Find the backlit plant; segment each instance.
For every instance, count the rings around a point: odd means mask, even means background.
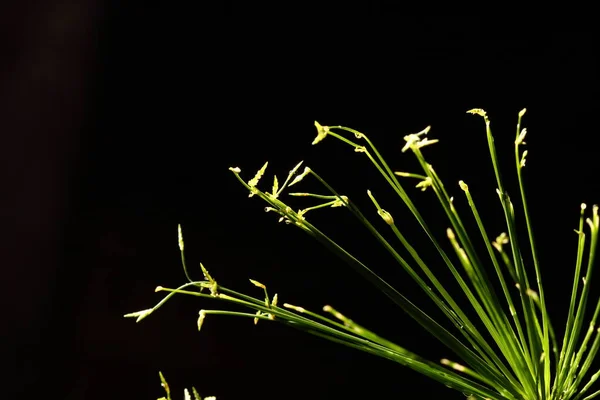
[[[229,169],[250,194],[267,202],[266,211],[277,215],[279,220],[302,230],[332,250],[461,359],[457,360],[442,359],[438,362],[427,360],[358,324],[328,305],[319,313],[288,303],[280,304],[277,294],[270,296],[265,285],[253,280],[249,281],[264,292],[264,298],[247,295],[219,285],[201,263],[204,280],[192,281],[186,266],[182,233],[179,226],[179,243],[184,271],[189,282],[175,289],[159,287],[155,290],[169,293],[153,308],[125,315],[140,321],[156,310],[176,293],[218,299],[254,312],[201,309],[197,323],[199,330],[208,315],[225,315],[251,318],[256,323],[260,320],[277,321],[338,343],[397,362],[476,399],[588,400],[600,394],[589,389],[600,376],[600,371],[593,373],[590,368],[600,346],[600,334],[595,325],[600,309],[600,300],[586,329],[584,318],[588,304],[599,226],[598,206],[593,206],[590,217],[586,217],[586,204],[581,205],[577,234],[578,242],[569,309],[563,337],[556,337],[549,315],[522,176],[528,151],[523,149],[527,130],[520,125],[526,110],[519,112],[514,145],[515,165],[519,191],[518,200],[510,198],[504,187],[489,119],[482,109],[468,111],[484,119],[499,201],[503,211],[506,231],[492,235],[485,228],[474,199],[466,183],[458,182],[470,209],[468,217],[460,215],[440,178],[423,154],[422,149],[438,141],[428,138],[429,127],[418,133],[406,135],[403,152],[411,151],[421,167],[418,173],[393,172],[371,141],[361,132],[341,126],[323,126],[316,122],[317,134],[313,145],[328,137],[335,138],[367,157],[414,217],[439,255],[440,263],[448,268],[461,290],[451,294],[407,237],[397,226],[392,215],[382,207],[371,192],[366,192],[382,221],[372,221],[346,196],[341,194],[313,170],[298,163],[281,184],[275,175],[268,191],[257,187],[266,170],[267,162],[248,182],[242,178],[240,168]],[[309,212],[326,207],[343,207],[357,219],[417,284],[445,317],[444,321],[435,320],[309,221]],[[433,191],[449,221],[446,236],[455,254],[447,254],[400,181],[415,179],[417,189]],[[291,187],[308,178],[315,179],[324,187],[325,194],[289,192]],[[281,199],[283,194],[314,199],[318,204],[296,211]],[[514,206],[518,202],[524,214],[524,230],[518,230]],[[394,241],[387,240],[379,231],[378,224],[390,230]],[[478,228],[468,232],[463,221],[472,217]],[[477,249],[472,240],[476,237],[482,238],[485,246]],[[459,300],[466,299],[471,309],[459,306]],[[526,232],[526,238],[516,238],[520,232]]]

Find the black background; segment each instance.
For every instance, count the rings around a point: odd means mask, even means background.
[[[386,337],[432,360],[453,356],[358,275],[299,230],[277,223],[257,198],[249,198],[227,167],[238,166],[247,180],[268,160],[270,165],[263,183],[268,189],[274,172],[281,179],[301,159],[341,192],[348,195],[384,230],[364,192],[370,188],[449,288],[453,287],[446,271],[411,218],[362,155],[330,138],[313,147],[314,123],[348,126],[369,134],[394,170],[419,171],[411,153],[401,153],[404,135],[432,126],[430,136],[441,141],[424,151],[462,211],[469,212],[456,182],[461,178],[469,184],[492,235],[504,230],[481,118],[464,112],[479,106],[489,112],[509,192],[516,193],[512,144],[518,111],[527,106],[529,158],[525,171],[550,307],[558,332],[565,316],[576,244],[575,229],[580,201],[598,202],[595,120],[598,108],[598,81],[595,45],[587,27],[562,21],[510,18],[494,20],[484,16],[412,16],[386,9],[358,8],[361,18],[294,11],[275,14],[231,7],[226,13],[180,5],[153,7],[139,3],[93,2],[66,5],[50,2],[43,6],[18,6],[3,14],[0,89],[2,153],[2,254],[7,362],[17,376],[6,384],[23,398],[46,396],[69,399],[155,399],[162,395],[157,372],[163,371],[179,399],[183,388],[195,385],[203,394],[225,399],[331,399],[464,397],[401,366],[325,342],[280,325],[209,316],[200,334],[195,327],[198,309],[224,307],[221,303],[178,297],[138,325],[121,315],[152,306],[161,297],[153,291],[157,285],[173,287],[183,282],[175,227],[183,225],[188,261],[198,278],[200,260],[221,284],[248,293],[262,294],[247,279],[262,281],[284,301],[318,310],[327,303]],[[315,211],[311,220],[434,316],[437,312],[388,255],[341,209]],[[441,240],[447,224],[430,191],[421,192],[406,186]],[[307,180],[304,190],[323,191]],[[302,208],[302,199],[289,200]]]

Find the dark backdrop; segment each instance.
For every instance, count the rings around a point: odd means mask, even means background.
[[[268,159],[267,180],[276,172],[280,178],[301,159],[373,215],[364,190],[372,190],[443,277],[447,275],[406,213],[362,156],[330,138],[313,147],[314,119],[324,124],[349,126],[369,134],[395,170],[417,171],[412,154],[402,154],[403,136],[432,125],[430,136],[441,142],[424,151],[457,200],[463,200],[455,182],[462,178],[470,185],[494,234],[503,228],[481,119],[464,113],[477,106],[489,111],[509,186],[514,189],[512,145],[517,112],[525,106],[530,153],[526,173],[552,314],[563,323],[570,284],[579,203],[598,201],[595,115],[598,109],[598,66],[591,36],[585,26],[556,21],[511,18],[494,21],[482,16],[408,16],[389,10],[361,9],[361,19],[312,14],[249,15],[252,10],[231,9],[225,14],[184,6],[147,7],[140,4],[90,1],[75,6],[49,2],[42,6],[22,3],[1,15],[0,113],[2,176],[2,245],[4,324],[3,358],[15,375],[6,385],[23,398],[46,396],[69,399],[152,399],[162,396],[157,371],[163,371],[180,399],[185,385],[222,399],[399,398],[463,397],[402,367],[306,335],[283,326],[209,316],[201,333],[195,328],[198,309],[223,305],[178,297],[139,325],[121,315],[152,306],[160,297],[153,292],[156,285],[175,286],[183,282],[176,233],[177,223],[183,224],[191,273],[198,277],[200,260],[222,285],[261,295],[246,279],[260,280],[285,301],[316,310],[328,303],[390,339],[433,360],[452,356],[383,296],[312,239],[263,212],[261,201],[248,196],[227,168],[238,165],[248,179]],[[340,208],[314,213],[314,221],[427,310],[436,312],[387,255]],[[410,191],[441,238],[447,225],[428,192]]]

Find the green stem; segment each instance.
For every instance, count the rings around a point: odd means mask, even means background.
[[[525,109],[518,115],[517,129],[515,141],[515,158],[519,188],[521,195],[522,204],[528,235],[529,241],[535,272],[542,316],[542,321],[543,339],[542,341],[543,351],[546,356],[544,359],[544,391],[545,397],[550,397],[550,356],[549,317],[547,312],[538,255],[537,249],[535,244],[534,235],[531,223],[522,176],[522,170],[523,166],[519,152],[519,138],[521,133],[520,128]]]

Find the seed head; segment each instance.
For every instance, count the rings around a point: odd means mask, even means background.
[[[253,187],[251,188],[256,187],[256,186],[261,178],[264,174],[268,165],[268,161],[267,163],[266,161],[262,168],[258,170],[255,176],[248,182],[248,186]]]
[[[523,128],[520,133],[518,137],[515,142],[516,145],[525,144],[526,144],[524,140],[527,133],[527,129],[525,128]]]
[[[528,153],[528,150],[525,150],[522,155],[520,163],[520,166],[521,168],[525,167],[526,161],[526,157]]]
[[[477,108],[469,110],[466,112],[468,113],[481,116],[484,117],[486,117],[486,113],[483,109]]]
[[[184,243],[182,233],[181,225],[179,223],[178,225],[178,240],[180,251],[182,251],[183,253],[184,247]]]
[[[425,135],[430,131],[431,127],[432,126],[428,126],[421,131],[417,133],[404,136],[406,143],[404,147],[400,151],[405,152],[409,149],[419,149],[428,145],[433,144],[439,141],[436,139],[429,139],[421,137]]]
[[[255,280],[251,279],[249,279],[251,283],[258,287],[263,288],[261,289],[266,289],[266,286],[263,284]]]
[[[324,139],[327,135],[329,131],[329,127],[320,125],[317,121],[314,122],[316,129],[317,127],[317,137],[313,140],[312,145],[314,145],[318,143]]]
[[[432,181],[431,177],[426,177],[426,178],[417,184],[416,187],[421,189],[421,191],[425,191],[428,187],[432,186]]]
[[[198,331],[200,331],[202,327],[204,320],[206,316],[206,314],[205,310],[200,310],[199,315],[199,319],[198,317],[197,323]]]
[[[289,187],[299,182],[307,175],[311,172],[311,169],[309,167],[305,167],[304,171],[299,175],[297,175],[294,179],[288,186]]]

